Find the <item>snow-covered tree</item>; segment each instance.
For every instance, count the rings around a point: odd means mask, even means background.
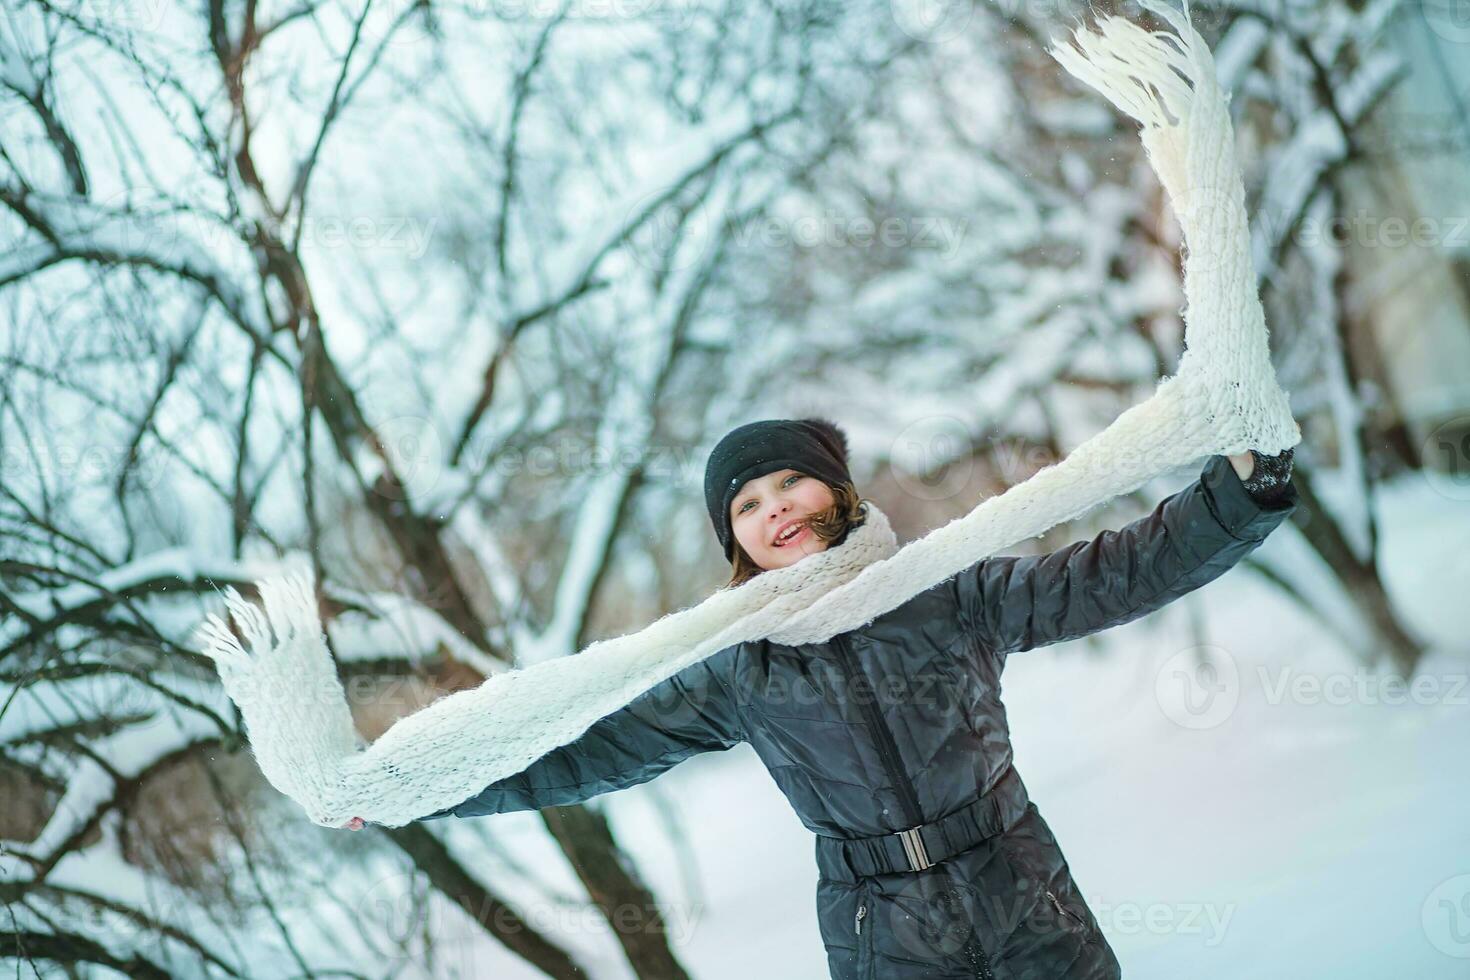
[[[1063,74],[1044,50],[1082,8],[1000,3],[444,2],[437,0],[217,0],[195,5],[14,0],[0,18],[0,866],[7,910],[0,960],[138,975],[404,974],[410,960],[430,970],[422,910],[458,906],[478,939],[500,943],[548,975],[569,977],[616,957],[640,977],[688,975],[663,928],[616,929],[617,911],[659,903],[598,803],[542,812],[545,843],[566,858],[562,877],[518,859],[489,820],[338,835],[312,827],[259,780],[231,705],[187,637],[227,583],[243,588],[287,551],[305,551],[316,567],[330,639],[365,736],[450,689],[632,629],[723,584],[698,489],[706,448],[736,421],[813,409],[840,415],[854,436],[855,467],[912,535],[1049,463],[1148,392],[1179,355],[1178,234],[1129,124]],[[1387,357],[1344,297],[1352,282],[1339,255],[1299,231],[1331,223],[1375,166],[1376,111],[1411,67],[1394,49],[1395,0],[1263,6],[1231,1],[1194,10],[1216,48],[1237,121],[1278,368],[1307,434],[1296,472],[1310,504],[1296,521],[1320,568],[1259,568],[1312,607],[1324,581],[1405,671],[1420,651],[1376,574],[1372,488],[1395,469],[1425,466],[1371,363]],[[528,902],[591,906],[615,926],[609,943],[537,929],[517,911]],[[1328,468],[1353,475],[1356,498],[1319,502],[1312,478]]]

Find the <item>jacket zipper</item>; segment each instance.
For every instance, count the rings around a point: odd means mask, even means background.
[[[840,659],[849,676],[850,683],[862,689],[855,692],[859,698],[861,707],[875,736],[875,740],[888,777],[898,793],[910,827],[924,823],[916,793],[901,767],[896,744],[879,708],[873,701],[873,690],[845,639],[839,636],[834,638],[843,655]]]
[[[1057,896],[1051,891],[1047,889],[1046,894],[1057,911],[1060,915],[1077,923],[1085,927],[1085,924],[1077,914],[1066,908],[1061,904]]]
[[[872,697],[873,691],[845,636],[839,634],[832,639],[842,655],[838,658],[852,685],[862,687],[858,693],[861,707],[875,736],[876,743],[889,780],[895,787],[911,827],[920,826],[923,822],[916,792],[901,765],[896,744],[891,731]],[[964,944],[977,962],[979,980],[991,980],[993,976],[986,953],[972,937]],[[861,934],[861,923],[866,907],[860,905],[857,916],[857,933]]]

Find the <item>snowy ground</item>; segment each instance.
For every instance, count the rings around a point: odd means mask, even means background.
[[[1237,568],[1190,599],[1099,638],[1015,655],[1003,677],[1019,768],[1132,980],[1295,978],[1446,978],[1470,975],[1470,737],[1470,647],[1459,614],[1470,578],[1470,503],[1449,499],[1412,478],[1386,496],[1381,516],[1391,588],[1435,647],[1418,687],[1402,693],[1379,685],[1318,622],[1294,608],[1249,571]],[[614,823],[663,901],[679,954],[698,980],[814,980],[828,976],[816,926],[812,842],[748,746],[688,761],[656,781],[605,798]],[[551,902],[532,898],[533,922],[556,931],[598,978],[630,977],[605,929],[586,917],[551,919]],[[515,814],[454,826],[457,843],[493,827],[495,840],[529,862],[545,858],[571,895],[576,887],[531,814]],[[434,972],[511,979],[541,976],[504,952],[475,940]],[[1286,527],[1257,554],[1290,567],[1304,568],[1294,530]],[[674,809],[689,837],[677,849],[666,831],[665,808]],[[1194,658],[1201,643],[1210,646],[1217,667],[1200,671]],[[491,858],[482,873],[502,887],[506,872]]]

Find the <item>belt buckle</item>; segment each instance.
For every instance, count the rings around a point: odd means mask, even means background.
[[[934,862],[930,861],[920,833],[921,826],[902,831],[896,833],[901,840],[911,871],[921,871],[933,866]]]

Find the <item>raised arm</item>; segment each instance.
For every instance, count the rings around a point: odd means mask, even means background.
[[[1160,502],[1152,513],[1125,526],[1038,556],[998,556],[980,560],[954,577],[962,623],[984,646],[1002,655],[1076,638],[1137,619],[1222,575],[1262,543],[1296,508],[1299,494],[1290,480],[1290,449],[1280,457],[1256,457],[1255,472],[1243,483],[1226,456],[1211,456],[1197,482]]]
[[[649,780],[695,754],[731,748],[747,738],[736,709],[733,686],[733,660],[739,648],[733,645],[673,675],[616,711],[600,719],[575,740],[544,755],[521,772],[497,781],[462,803],[418,818],[428,820],[451,815],[469,817],[576,803]]]

